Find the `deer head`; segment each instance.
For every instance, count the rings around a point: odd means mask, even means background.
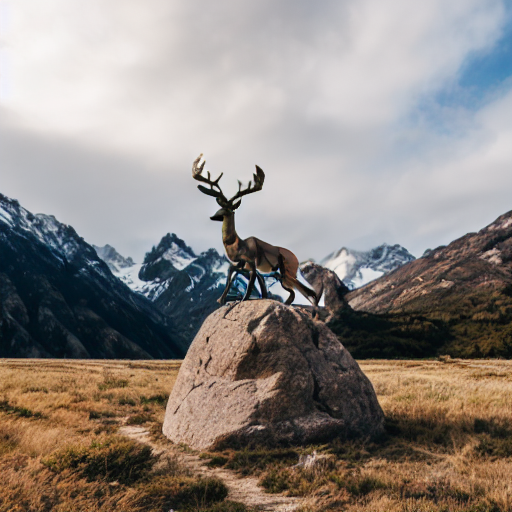
[[[261,190],[263,186],[265,175],[262,169],[256,165],[256,171],[253,175],[254,184],[251,180],[246,188],[242,188],[242,183],[238,180],[238,192],[231,198],[227,200],[220,187],[219,182],[223,175],[223,172],[214,180],[211,179],[210,171],[206,171],[206,176],[202,175],[206,161],[201,162],[203,155],[202,153],[193,163],[192,172],[192,177],[196,180],[207,184],[210,188],[198,184],[198,189],[205,194],[216,198],[217,202],[221,207],[211,219],[222,221],[225,215],[231,215],[240,206],[242,197],[251,193]]]

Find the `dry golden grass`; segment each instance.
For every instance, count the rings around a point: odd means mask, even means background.
[[[512,512],[512,362],[496,360],[453,360],[446,358],[442,361],[363,361],[359,364],[372,382],[386,416],[386,435],[378,441],[335,441],[324,446],[308,447],[296,451],[296,456],[316,450],[325,456],[316,468],[307,470],[292,467],[298,461],[284,451],[223,452],[215,455],[214,463],[241,471],[261,474],[261,484],[272,492],[283,491],[292,495],[307,496],[311,505],[303,508],[304,512],[330,510],[355,512]]]
[[[310,504],[303,511],[339,510],[356,512],[512,512],[512,362],[495,360],[464,361],[446,359],[442,361],[364,361],[359,364],[373,383],[387,418],[387,435],[376,441],[334,441],[328,445],[284,450],[217,453],[213,463],[247,473],[258,473],[268,490],[306,496]],[[197,495],[206,496],[203,484],[175,465],[162,471],[162,460],[144,477],[129,483],[120,483],[109,476],[87,477],[82,463],[55,471],[55,460],[76,458],[83,450],[92,461],[94,454],[113,450],[126,455],[128,463],[141,455],[114,436],[122,424],[144,424],[155,433],[161,428],[167,398],[177,376],[180,361],[124,361],[0,360],[0,511],[50,511],[133,512],[170,510],[168,495],[184,504],[177,510],[244,511],[243,507],[220,501],[218,505],[199,504]],[[300,455],[315,450],[326,455],[322,464],[308,471],[292,467]],[[222,498],[221,486],[214,482],[209,488],[215,495],[212,502]]]
[[[365,361],[360,363],[363,370],[372,381],[386,415],[390,437],[386,446],[404,456],[396,457],[379,448],[357,469],[362,473],[385,483],[382,489],[373,491],[365,497],[365,503],[355,503],[345,510],[402,511],[416,510],[421,511],[512,511],[512,361],[498,360],[454,360],[444,357],[442,361]]]
[[[157,458],[134,442],[116,435],[120,425],[147,423],[148,428],[157,429],[162,424],[167,399],[178,372],[181,361],[118,361],[14,360],[0,360],[0,512],[23,511],[32,512],[160,512],[178,506],[180,510],[229,511],[243,512],[244,509],[223,501],[228,490],[220,481],[190,476],[187,470],[175,462],[167,465],[164,457]]]

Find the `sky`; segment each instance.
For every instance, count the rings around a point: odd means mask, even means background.
[[[31,212],[53,214],[94,245],[109,244],[137,261],[168,232],[175,232],[197,252],[213,247],[222,251],[221,226],[208,218],[218,209],[214,199],[199,192],[191,175],[192,162],[202,152],[212,176],[225,173],[220,183],[227,196],[236,193],[238,179],[247,185],[257,164],[267,173],[263,190],[245,197],[235,216],[240,237],[253,236],[294,251],[300,260],[318,259],[343,246],[364,251],[385,242],[401,244],[416,256],[485,226],[512,207],[512,0],[319,0],[219,0],[215,2],[184,0],[0,0],[0,193],[16,199]]]

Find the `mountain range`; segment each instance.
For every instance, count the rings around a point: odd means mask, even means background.
[[[186,338],[192,340],[205,318],[219,306],[217,301],[225,285],[229,263],[226,257],[219,255],[215,249],[210,249],[198,255],[181,239],[175,233],[165,235],[158,244],[147,253],[142,264],[135,264],[132,259],[123,257],[112,246],[95,247],[99,256],[103,258],[114,274],[134,291],[142,294],[154,303],[158,310],[171,318],[174,324]],[[398,245],[391,246],[384,244],[366,252],[343,248],[322,260],[323,265],[334,270],[349,289],[353,289],[398,267],[415,258],[406,249]],[[283,301],[288,295],[272,277],[266,277],[267,285],[273,299]],[[247,280],[240,275],[235,281],[230,294],[231,299],[241,299],[245,292]],[[301,302],[301,296],[297,293],[297,299]],[[255,290],[254,297],[260,297]],[[304,298],[303,304],[310,303]]]
[[[407,263],[412,261],[416,258],[404,248],[398,244],[394,245],[383,244],[368,251],[358,251],[344,247],[330,254],[319,262],[321,265],[335,272],[345,285],[351,290],[359,288]]]
[[[87,244],[72,228],[61,223],[51,215],[31,214],[16,201],[0,195],[0,357],[178,358],[183,356],[205,317],[220,306],[216,302],[225,284],[228,261],[213,248],[197,254],[175,234],[167,234],[147,254],[141,264],[122,256],[111,246],[98,247]],[[446,246],[429,251],[417,260],[402,246],[384,244],[366,252],[342,248],[323,259],[320,265],[306,262],[301,266],[317,279],[335,288],[324,296],[338,302],[324,317],[345,346],[357,357],[430,357],[441,354],[468,357],[512,357],[512,212],[508,212],[477,233],[470,233]],[[246,282],[240,277],[230,292],[230,299],[242,298]],[[279,300],[279,285],[271,286],[272,298]]]
[[[175,234],[168,233],[146,254],[142,264],[134,264],[120,268],[113,273],[129,287],[152,301],[156,308],[171,319],[174,325],[178,327],[183,336],[191,342],[206,317],[220,306],[217,301],[224,289],[229,262],[225,256],[220,254],[213,248],[197,254],[181,239]],[[109,246],[97,248],[98,254],[102,254],[107,264],[112,268],[118,261],[128,261]],[[245,293],[246,280],[242,277],[235,279],[229,296],[230,300],[241,299]],[[254,297],[259,298],[258,294],[254,290]]]
[[[17,201],[0,195],[0,357],[132,358],[181,358],[188,347],[187,341],[165,316],[145,297],[133,291],[113,275],[106,263],[100,258],[94,248],[83,240],[72,227],[62,224],[50,215],[35,215],[20,206]]]

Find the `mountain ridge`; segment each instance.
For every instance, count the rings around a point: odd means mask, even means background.
[[[335,272],[345,285],[351,290],[359,288],[376,279],[415,259],[415,258],[409,251],[399,244],[389,245],[386,242],[367,251],[360,251],[351,249],[344,247],[331,253],[320,261],[321,265]]]
[[[186,343],[163,315],[145,298],[133,292],[113,275],[108,266],[97,254],[94,248],[83,240],[72,227],[61,223],[52,215],[34,214],[23,208],[18,201],[0,194],[0,354],[4,357],[94,357],[125,358],[182,357]]]
[[[448,330],[450,338],[442,349],[448,354],[461,357],[512,357],[512,211],[509,211],[476,233],[469,233],[444,246],[429,251],[423,256],[368,284],[364,287],[350,292],[347,296],[349,303],[355,310],[375,314],[421,315],[428,319],[443,322]]]

